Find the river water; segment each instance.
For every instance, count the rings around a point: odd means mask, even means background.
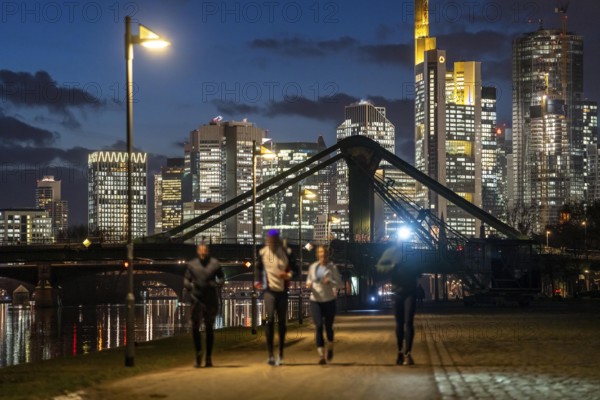
[[[23,308],[14,308],[7,304],[0,304],[0,367],[44,360],[61,356],[71,356],[123,346],[125,334],[126,316],[125,307],[121,305],[108,305],[65,307],[49,309]],[[190,332],[190,306],[174,300],[152,300],[136,306],[136,330],[135,335],[136,343]],[[251,305],[249,300],[224,299],[216,322],[217,328],[236,326],[250,326]],[[288,313],[290,318],[297,315],[297,303],[290,301]],[[262,315],[262,301],[258,302],[258,313]],[[308,300],[302,305],[306,315],[308,307]]]

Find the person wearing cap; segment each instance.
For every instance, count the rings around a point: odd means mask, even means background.
[[[297,271],[297,267],[291,250],[282,244],[278,230],[270,230],[266,238],[266,245],[260,250],[258,262],[256,268],[255,287],[260,290],[264,290],[263,298],[266,315],[265,326],[269,365],[282,365],[285,343],[289,282]],[[274,356],[274,331],[275,315],[277,315],[279,340],[279,354],[276,362]]]

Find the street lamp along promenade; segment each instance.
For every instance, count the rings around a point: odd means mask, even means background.
[[[133,233],[133,215],[132,204],[133,200],[132,165],[133,141],[133,97],[132,84],[133,80],[132,76],[133,72],[133,45],[138,44],[151,49],[160,49],[168,46],[171,44],[143,25],[139,24],[139,35],[133,35],[131,31],[131,16],[125,16],[125,50],[126,72],[126,131],[127,153],[127,259],[129,267],[127,268],[128,290],[126,301],[127,312],[126,317],[126,343],[125,366],[130,367],[134,367],[135,349],[135,302],[133,272],[134,267],[133,260],[134,256]]]
[[[252,253],[253,260],[252,265],[253,279],[252,286],[251,309],[251,330],[252,334],[257,334],[257,303],[258,293],[255,285],[256,281],[257,273],[256,267],[257,261],[256,222],[257,189],[257,178],[256,174],[257,168],[257,159],[260,157],[266,159],[276,159],[276,154],[261,144],[257,150],[256,141],[253,141],[252,146],[252,246],[253,244]]]

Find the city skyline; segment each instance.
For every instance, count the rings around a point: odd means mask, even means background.
[[[133,79],[139,88],[134,125],[134,142],[137,148],[150,153],[149,173],[156,173],[167,157],[181,156],[181,144],[188,132],[219,114],[232,121],[246,118],[269,130],[269,136],[280,142],[303,141],[323,134],[327,143],[334,141],[336,127],[346,105],[363,97],[387,108],[390,120],[396,125],[397,153],[412,163],[414,150],[412,114],[413,1],[401,1],[393,3],[286,3],[272,15],[261,9],[263,21],[253,20],[248,7],[241,3],[149,2],[127,10],[128,3],[88,3],[72,10],[60,9],[60,19],[52,8],[39,4],[15,3],[16,10],[4,9],[0,29],[16,37],[3,49],[7,56],[3,57],[0,128],[4,183],[8,187],[27,186],[18,182],[53,174],[63,181],[64,197],[70,202],[73,224],[86,223],[85,206],[85,157],[90,150],[121,148],[125,129],[121,87],[123,78],[122,41],[124,12],[135,12],[134,16],[172,41],[173,46],[161,55],[137,52]],[[537,17],[543,18],[545,27],[556,28],[561,22],[548,2],[515,2],[510,4],[485,1],[473,6],[447,1],[430,1],[431,34],[443,39],[443,48],[457,60],[474,58],[482,61],[483,84],[498,83],[498,122],[510,124],[510,50],[512,38],[537,29]],[[600,98],[592,72],[598,56],[594,50],[599,35],[587,21],[599,5],[590,0],[572,4],[569,13],[572,28],[586,39],[585,94],[593,100]],[[31,192],[9,189],[0,201],[3,208],[31,204]],[[279,89],[301,87],[303,97],[283,99]],[[15,82],[32,85],[42,92],[23,92]],[[377,15],[376,22],[356,24],[364,15]],[[268,103],[268,88],[277,88],[278,97]],[[366,72],[370,77],[368,84],[352,78]],[[300,6],[302,17],[295,22],[292,7]],[[251,88],[261,87],[262,97],[257,99]],[[221,49],[239,49],[234,57]],[[247,60],[243,74],[236,65]],[[74,49],[70,47],[76,32],[79,36]],[[313,70],[314,63],[319,63],[319,73]],[[32,40],[31,36],[46,38],[41,41]],[[220,57],[205,57],[217,53]]]

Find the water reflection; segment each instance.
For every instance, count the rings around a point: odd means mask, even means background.
[[[0,304],[0,367],[44,360],[60,356],[71,356],[123,346],[125,337],[125,308],[120,305],[105,305],[55,308],[51,309],[15,308],[7,304]],[[190,306],[174,300],[153,300],[136,306],[136,341],[146,341],[189,332],[190,328]],[[224,299],[216,322],[217,328],[251,325],[251,301],[247,299]],[[288,309],[288,318],[296,318],[298,314],[298,301],[291,300]],[[258,301],[259,317],[264,315],[262,301]],[[303,301],[304,316],[308,314],[308,301]]]

